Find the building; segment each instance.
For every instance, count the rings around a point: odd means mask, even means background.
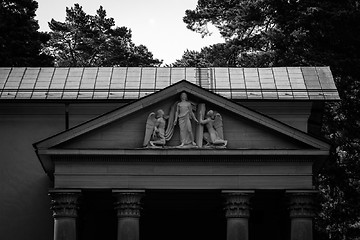
[[[313,176],[327,159],[330,146],[320,136],[320,126],[324,102],[340,100],[330,70],[326,67],[232,68],[0,68],[1,185],[0,228],[2,239],[72,239],[201,239],[271,239],[288,240],[313,239],[312,226],[316,193],[313,184]],[[179,104],[182,93],[186,93],[188,99]],[[162,119],[161,108],[167,116]],[[195,118],[203,123],[195,123]],[[188,119],[192,111],[194,116]]]

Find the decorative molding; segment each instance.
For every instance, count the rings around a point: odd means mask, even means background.
[[[142,155],[140,151],[138,155],[133,154],[125,155],[118,154],[120,155],[110,154],[109,156],[105,150],[104,155],[98,154],[93,155],[89,154],[75,154],[64,153],[64,155],[56,154],[51,156],[51,160],[55,162],[96,162],[168,162],[217,162],[221,163],[228,162],[254,162],[252,163],[261,162],[261,163],[268,162],[313,162],[317,159],[323,156],[315,154],[313,155],[301,155],[299,151],[297,156],[295,151],[293,155],[277,155],[276,151],[273,152],[267,151],[268,155],[261,154],[259,149],[260,155],[255,155],[257,153],[252,153],[253,155],[248,155],[235,150],[234,153],[226,152],[221,150],[217,153],[212,155],[213,151],[207,153],[205,149],[204,153],[201,149],[200,152],[194,152],[194,155],[188,154],[182,154],[182,152],[175,151],[170,154],[160,154],[160,152],[146,154]],[[234,155],[235,151],[240,155]],[[98,150],[98,152],[102,152],[102,150]]]
[[[194,155],[201,156],[199,155],[211,156],[215,155],[228,156],[239,156],[243,157],[252,156],[285,156],[289,159],[289,156],[298,156],[309,157],[316,156],[320,157],[323,156],[327,157],[329,154],[327,150],[309,149],[184,149],[171,148],[157,149],[149,149],[139,148],[137,149],[46,149],[38,150],[38,154],[43,155],[62,156],[66,155],[70,156],[73,155],[82,156],[80,155],[89,156],[89,155],[96,156],[149,156],[153,155],[174,156],[189,156]]]
[[[51,208],[50,208],[53,212],[53,217],[56,218],[66,217],[69,218],[75,218],[78,216],[79,202],[79,198],[81,194],[81,191],[73,190],[68,192],[67,193],[65,189],[63,192],[59,191],[49,191],[49,195],[51,199]]]
[[[249,218],[250,214],[250,200],[253,194],[253,191],[224,191],[222,192],[225,199],[225,217],[228,218]]]
[[[310,191],[298,192],[288,191],[287,193],[290,199],[289,207],[290,213],[290,218],[313,218],[315,215],[315,204],[314,199],[316,192],[317,191]]]
[[[144,191],[113,191],[114,195],[116,198],[114,205],[117,212],[117,217],[120,218],[139,218],[142,207],[141,206],[141,200],[144,195]]]

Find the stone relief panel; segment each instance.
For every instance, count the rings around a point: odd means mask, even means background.
[[[164,146],[166,143],[165,130],[166,122],[166,118],[169,118],[164,116],[165,112],[161,109],[159,109],[156,114],[153,112],[150,113],[147,119],[146,124],[146,128],[144,140],[143,145],[145,147],[149,147]]]
[[[196,103],[189,100],[186,93],[182,92],[180,95],[180,101],[176,101],[172,106],[167,117],[162,109],[150,113],[146,121],[145,135],[144,138],[143,147],[152,148],[167,148],[171,147],[182,148],[226,148],[227,144],[227,140],[224,139],[223,123],[222,116],[216,111],[209,109],[205,115],[206,107],[204,103]],[[178,126],[179,136],[178,134],[180,145],[176,146],[167,146],[166,143],[174,136],[175,126]]]
[[[227,145],[227,140],[224,140],[223,127],[223,122],[222,118],[220,114],[212,110],[209,110],[206,114],[204,119],[201,113],[200,118],[200,124],[202,124],[206,126],[206,130],[204,130],[203,137],[203,138],[206,142],[206,144],[202,146],[207,147],[221,147],[225,148]]]

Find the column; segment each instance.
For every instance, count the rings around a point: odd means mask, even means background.
[[[250,199],[255,191],[221,191],[225,198],[225,214],[227,221],[227,240],[249,240],[249,230],[248,221],[250,214]]]
[[[290,204],[289,211],[290,209],[291,227],[291,240],[313,240],[313,219],[315,214],[314,211],[314,198],[316,191],[309,190],[311,191],[286,191],[290,199]]]
[[[113,190],[113,193],[116,199],[115,202],[115,208],[117,212],[118,221],[117,228],[117,240],[139,240],[139,222],[141,206],[141,200],[144,194],[144,190],[125,190],[127,191],[119,190]]]
[[[49,195],[51,199],[51,210],[53,211],[54,223],[54,240],[76,240],[77,236],[76,225],[76,219],[78,215],[78,207],[79,205],[78,200],[82,190],[50,190]]]

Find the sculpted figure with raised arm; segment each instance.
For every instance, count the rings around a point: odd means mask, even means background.
[[[206,126],[207,132],[204,132],[203,138],[208,143],[204,146],[206,147],[210,147],[211,146],[216,147],[220,147],[224,148],[227,144],[227,140],[224,140],[223,131],[223,127],[222,118],[220,114],[219,113],[215,113],[213,110],[209,110],[206,115],[204,119],[202,115],[200,115],[200,123]]]

